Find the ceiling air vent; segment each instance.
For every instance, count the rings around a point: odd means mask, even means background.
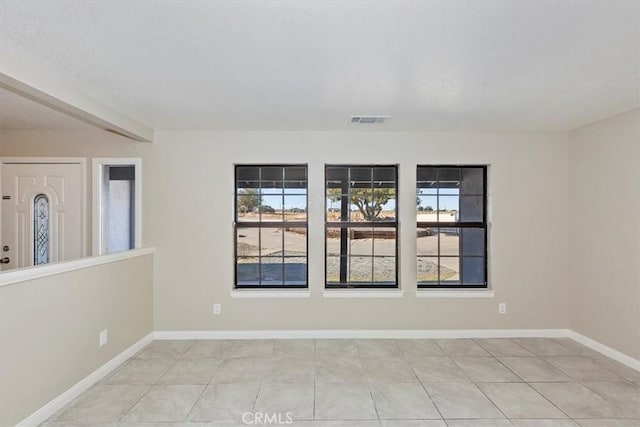
[[[350,124],[380,124],[386,122],[384,121],[391,117],[388,115],[381,115],[377,116],[350,116]]]

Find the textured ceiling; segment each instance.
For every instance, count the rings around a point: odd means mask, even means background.
[[[4,89],[0,88],[0,129],[90,129],[91,127],[83,122],[56,111]]]
[[[349,115],[392,115],[391,119],[374,129],[397,130],[566,130],[640,106],[640,1],[525,1],[305,2],[183,1],[1,1],[0,47],[5,54],[23,56],[68,85],[155,129],[308,129],[329,130],[352,129],[348,122]]]

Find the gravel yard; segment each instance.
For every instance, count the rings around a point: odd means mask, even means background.
[[[280,282],[285,281],[306,283],[307,277],[306,238],[304,234],[280,230],[265,230],[259,235],[260,230],[256,229],[243,229],[239,235],[237,248],[239,257],[237,275],[240,282],[257,281],[261,274],[263,282]],[[349,282],[395,282],[396,276],[395,239],[349,239],[347,275]],[[417,237],[417,248],[419,256],[417,260],[417,278],[419,282],[438,280],[438,269],[437,258],[423,256],[437,255],[438,235]],[[340,239],[330,237],[327,242],[327,256],[326,261],[327,281],[337,283],[339,279],[340,269]],[[440,280],[458,280],[458,258],[440,258]],[[458,249],[458,236],[441,234],[439,243],[442,251],[449,254]],[[286,242],[287,249],[283,254],[282,239]],[[260,272],[259,262],[263,264]],[[261,261],[257,256],[262,255]],[[375,251],[375,256],[370,256]]]

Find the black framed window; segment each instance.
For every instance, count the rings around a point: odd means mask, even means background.
[[[419,288],[487,288],[487,166],[417,166],[417,196],[416,200],[417,236],[417,279]]]
[[[307,165],[236,165],[235,170],[235,288],[306,288],[308,284],[307,257],[307,231],[308,227],[307,212],[308,201],[307,190]]]
[[[397,165],[325,165],[325,249],[326,253],[325,278],[327,288],[394,288],[398,286],[397,254],[398,250]]]

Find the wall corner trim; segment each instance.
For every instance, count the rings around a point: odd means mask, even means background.
[[[100,367],[42,407],[26,418],[17,424],[17,426],[24,427],[38,426],[54,414],[91,387],[137,353],[148,344],[153,341],[153,333],[150,333],[117,355],[112,359]]]

